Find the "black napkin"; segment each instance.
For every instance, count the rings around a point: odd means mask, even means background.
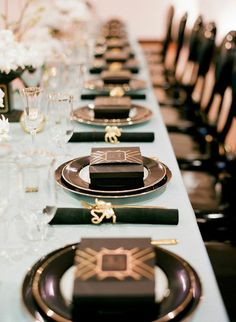
[[[152,132],[126,132],[122,132],[121,136],[117,137],[120,142],[153,142],[154,140],[154,133]],[[98,132],[93,131],[93,132],[74,132],[69,142],[104,142],[105,133],[103,132]]]
[[[102,72],[102,71],[107,69],[106,66],[102,66],[104,67],[90,67],[89,72],[92,74],[98,74]],[[134,74],[137,74],[139,71],[139,67],[137,66],[125,66],[123,67],[126,71],[126,69],[130,71]]]
[[[124,208],[113,208],[116,216],[116,222],[119,223],[149,224],[151,224],[177,225],[179,221],[178,209],[172,209],[145,207],[141,208],[131,207],[126,207]],[[50,223],[51,225],[78,224],[91,224],[91,219],[92,217],[90,213],[91,210],[86,208],[58,208],[56,213],[54,217]],[[110,218],[107,222],[111,222]]]
[[[109,96],[109,92],[107,91],[93,91],[89,90],[87,91],[83,91],[83,93],[81,95],[81,99],[86,100],[92,100],[94,99],[98,96]],[[144,99],[146,98],[146,94],[142,92],[129,92],[125,93],[125,96],[128,96],[132,98],[133,99]]]

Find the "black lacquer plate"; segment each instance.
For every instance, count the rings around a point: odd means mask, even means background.
[[[144,180],[144,185],[137,187],[130,187],[130,189],[122,187],[118,187],[113,190],[111,188],[107,189],[106,188],[96,189],[91,186],[88,178],[84,180],[81,175],[81,172],[88,173],[89,155],[84,157],[78,158],[64,163],[57,168],[55,172],[55,177],[58,184],[65,189],[74,193],[79,194],[95,197],[112,198],[125,198],[130,197],[139,196],[158,190],[161,192],[165,189],[167,183],[171,178],[172,174],[168,167],[162,163],[151,158],[143,157],[143,162],[147,172],[146,177]],[[76,179],[74,178],[73,186],[70,181],[71,178],[67,176],[66,181],[64,177],[67,168],[65,167],[75,161],[73,169],[75,172]]]
[[[131,108],[130,113],[128,118],[117,118],[112,119],[100,118],[95,118],[94,115],[94,109],[93,111],[94,105],[90,104],[85,106],[81,107],[78,108],[73,111],[73,119],[81,123],[96,125],[105,126],[109,125],[118,126],[126,126],[138,124],[146,122],[152,118],[153,114],[153,113],[149,108],[139,105],[137,105],[133,104]]]
[[[149,188],[161,182],[165,178],[166,174],[166,167],[161,163],[155,160],[143,156],[143,164],[146,169],[147,175],[144,181],[144,186],[140,187],[127,188],[126,186],[118,186],[113,187],[109,186],[106,190],[108,189],[108,193],[116,195],[117,191],[124,193],[133,193],[140,192],[145,189]],[[70,185],[76,188],[81,189],[98,193],[102,190],[93,189],[87,181],[83,180],[80,174],[82,169],[89,165],[90,161],[90,156],[75,159],[70,162],[63,168],[62,172],[62,176],[65,181]]]
[[[58,321],[63,322],[71,322],[71,309],[61,292],[60,281],[65,272],[73,266],[74,256],[76,248],[78,244],[73,244],[57,250],[50,253],[38,261],[28,272],[23,282],[22,291],[22,296],[23,304],[28,312],[34,320],[42,322]],[[164,271],[168,279],[168,286],[170,291],[166,297],[158,304],[159,307],[155,322],[179,321],[187,317],[196,309],[201,297],[201,285],[198,275],[188,263],[178,256],[166,250],[156,247],[156,265]]]

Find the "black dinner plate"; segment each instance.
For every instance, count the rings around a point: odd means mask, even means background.
[[[81,123],[96,125],[105,126],[109,125],[114,126],[128,126],[142,123],[146,122],[152,118],[153,114],[153,112],[148,108],[144,106],[133,104],[132,105],[130,112],[129,117],[125,118],[117,118],[112,119],[100,118],[95,118],[94,115],[94,104],[90,104],[85,106],[81,107],[78,108],[73,111],[73,119]]]
[[[40,322],[61,321],[71,321],[71,312],[70,307],[62,295],[60,287],[60,282],[61,278],[67,270],[73,266],[74,256],[76,248],[78,244],[73,244],[54,251],[42,258],[29,270],[24,279],[22,287],[22,296],[23,304],[30,316]],[[191,266],[185,260],[169,251],[156,247],[156,263],[165,273],[168,279],[168,286],[170,291],[167,296],[158,304],[159,308],[155,322],[179,321],[185,318],[194,312],[201,298],[201,284],[198,276]]]
[[[120,188],[114,191],[106,190],[102,190],[94,189],[89,186],[89,182],[84,181],[80,187],[76,187],[69,184],[63,179],[62,172],[66,165],[72,161],[68,161],[64,163],[57,168],[55,172],[55,178],[57,183],[63,188],[68,191],[78,194],[85,195],[93,197],[112,198],[125,198],[144,195],[151,192],[158,190],[159,194],[165,190],[167,182],[172,178],[172,174],[168,167],[162,163],[161,163],[165,168],[166,174],[161,181],[157,182],[155,181],[159,178],[152,172],[154,171],[150,172],[149,168],[153,170],[158,161],[156,161],[150,158],[143,157],[144,159],[144,164],[146,161],[146,165],[148,173],[147,177],[144,180],[144,186],[139,187],[135,189],[125,190]],[[89,156],[81,157],[81,167],[83,166],[82,171],[89,163]]]
[[[145,169],[146,167],[147,175],[144,180],[144,184],[141,188],[139,185],[138,187],[127,188],[127,186],[104,187],[102,191],[106,191],[110,194],[114,194],[116,196],[117,192],[128,193],[132,193],[141,192],[161,182],[165,178],[166,174],[166,167],[161,163],[157,161],[147,157],[143,157],[143,164]],[[70,185],[77,188],[96,193],[100,193],[101,189],[95,189],[91,186],[89,182],[85,181],[80,175],[82,169],[89,171],[88,167],[90,163],[90,158],[88,155],[87,157],[83,157],[75,159],[70,162],[63,168],[62,172],[62,176],[65,181]]]

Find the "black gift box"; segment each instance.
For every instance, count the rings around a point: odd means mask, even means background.
[[[139,147],[121,147],[117,148],[92,148],[90,160],[89,170],[91,185],[103,187],[108,186],[143,186],[143,181],[144,171],[143,162]]]
[[[154,277],[155,257],[155,253],[149,238],[112,238],[102,239],[94,238],[82,239],[76,251],[74,260],[76,268],[74,279],[73,302],[72,309],[73,321],[105,321],[136,321],[150,321],[153,317],[155,309],[155,281]]]
[[[120,62],[124,62],[128,60],[130,56],[128,52],[127,51],[113,50],[109,50],[111,51],[107,51],[104,55],[105,60],[108,62],[116,62],[114,61]]]
[[[106,43],[107,48],[122,48],[128,45],[128,40],[124,38],[119,39],[115,38],[111,38],[107,40]]]
[[[104,82],[104,83],[113,84],[120,84],[129,83],[130,79],[132,78],[132,74],[130,71],[126,70],[116,70],[118,71],[110,70],[106,70],[108,71],[104,71],[101,73],[101,77]]]
[[[130,59],[123,63],[121,62],[116,62],[106,63],[106,61],[104,59],[100,58],[95,58],[92,64],[89,69],[90,73],[94,74],[98,74],[102,72],[104,70],[120,70],[118,69],[128,70],[132,72],[133,73],[138,73],[139,71],[139,62],[135,59]]]
[[[130,115],[129,114],[131,107],[131,101],[130,97],[97,97],[94,102],[94,114],[95,118],[106,118],[111,119],[126,118]]]

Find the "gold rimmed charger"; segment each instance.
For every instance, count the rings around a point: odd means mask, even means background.
[[[131,188],[124,187],[108,188],[102,188],[100,189],[91,187],[88,174],[88,167],[90,160],[90,156],[84,156],[86,157],[77,158],[73,160],[66,162],[61,165],[56,169],[55,174],[56,182],[64,189],[73,193],[95,197],[108,198],[125,198],[144,195],[151,192],[158,190],[160,192],[164,191],[167,183],[171,178],[172,175],[171,172],[167,166],[157,160],[153,160],[152,158],[144,157],[143,158],[144,167],[146,168],[144,182],[143,186],[135,187],[129,187]],[[69,174],[68,177],[68,172],[72,174],[73,171],[74,176]]]
[[[104,119],[95,118],[94,113],[94,105],[92,102],[91,104],[81,107],[78,108],[73,111],[73,116],[74,120],[79,122],[82,123],[94,125],[105,126],[109,125],[112,126],[128,126],[142,123],[146,122],[152,118],[153,114],[153,112],[148,108],[144,106],[133,104],[132,105],[129,116],[128,118],[124,118],[110,119],[102,118]]]
[[[70,309],[70,305],[64,295],[60,283],[65,273],[72,268],[74,260],[75,251],[78,244],[73,244],[52,252],[37,262],[25,277],[22,289],[23,303],[28,311],[33,317],[37,316],[43,322],[47,322],[49,319],[58,322],[71,322],[72,318]],[[155,322],[166,322],[174,320],[181,314],[182,319],[193,313],[199,303],[201,296],[201,284],[198,276],[191,266],[183,259],[177,255],[169,251],[157,247],[155,248],[156,256],[156,265],[166,274],[168,281],[168,287],[169,291],[164,297],[158,305],[159,307]]]

